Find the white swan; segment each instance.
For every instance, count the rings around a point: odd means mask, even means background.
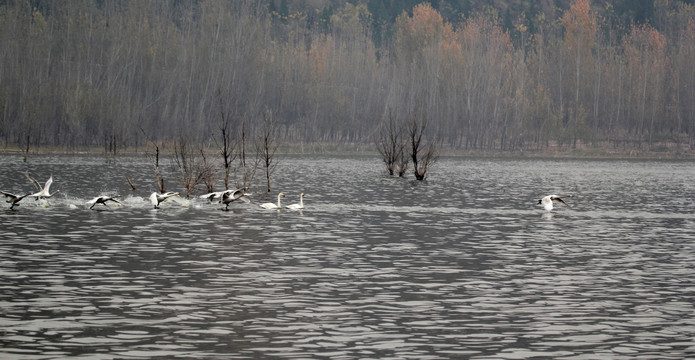
[[[173,196],[180,196],[179,192],[169,192],[162,194],[156,193],[158,192],[153,192],[150,197],[150,200],[152,204],[153,204],[155,209],[159,209],[159,204],[164,201]]]
[[[237,200],[240,200],[248,204],[250,201],[245,193],[245,189],[241,188],[234,190],[228,190],[222,193],[222,199],[218,202],[226,204],[225,209],[226,211],[230,203]]]
[[[28,195],[36,198],[35,199],[35,200],[44,199],[50,198],[60,191],[59,190],[55,191],[52,195],[49,191],[51,185],[53,181],[52,175],[46,182],[43,188],[39,192],[32,194]]]
[[[110,196],[103,195],[94,198],[86,203],[91,206],[88,208],[91,209],[97,204],[101,204],[106,206],[106,202],[108,201],[112,201],[119,204],[121,203],[114,198],[116,198],[120,197],[120,195]]]
[[[537,204],[540,205],[542,204],[544,206],[545,210],[550,211],[553,209],[553,202],[558,202],[563,204],[569,207],[569,205],[562,200],[559,196],[555,195],[549,195],[547,196],[546,196],[541,199],[539,199]],[[567,197],[572,197],[572,195],[568,195]]]
[[[297,210],[304,209],[303,201],[304,193],[301,193],[300,196],[300,200],[299,204],[293,204],[286,206],[286,208],[294,210]]]
[[[271,203],[264,203],[260,205],[262,208],[267,209],[274,209],[278,210],[282,208],[281,205],[281,197],[285,197],[285,194],[283,193],[279,193],[277,197],[277,204]]]
[[[21,195],[17,195],[10,193],[2,191],[0,191],[0,194],[4,195],[7,199],[6,198],[6,202],[11,204],[10,209],[11,210],[12,210],[14,206],[19,206],[18,204],[21,200],[27,196],[31,195],[29,194]]]

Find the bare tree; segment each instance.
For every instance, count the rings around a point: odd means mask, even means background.
[[[181,136],[178,141],[174,143],[174,162],[181,175],[182,184],[186,192],[187,199],[198,184],[205,183],[210,183],[209,179],[211,178],[214,171],[213,166],[205,160],[204,152],[201,148],[202,159],[197,158],[194,150],[185,138]]]
[[[416,179],[421,181],[425,179],[429,169],[438,159],[438,149],[436,143],[429,141],[425,138],[425,132],[427,128],[427,120],[418,118],[417,111],[414,111],[412,117],[409,127],[409,136],[411,147],[411,151],[410,155],[413,163],[414,173]]]
[[[403,128],[394,117],[389,108],[388,122],[381,127],[379,138],[376,144],[377,150],[381,156],[384,163],[390,175],[398,174],[399,177],[403,177],[407,170],[409,162],[405,139],[403,135]]]
[[[174,162],[180,173],[182,184],[186,192],[186,198],[188,198],[196,184],[195,171],[195,161],[189,145],[183,137],[180,137],[178,141],[174,142]]]
[[[231,166],[234,159],[234,147],[231,135],[232,128],[230,119],[228,114],[226,114],[222,99],[221,92],[218,92],[221,119],[219,127],[220,129],[222,140],[222,144],[218,144],[222,156],[225,175],[224,182],[225,186],[225,190],[229,190],[229,178]],[[216,137],[215,140],[217,142]]]
[[[26,137],[26,148],[22,150],[23,154],[23,162],[27,162],[28,155],[30,150],[30,131],[28,131]]]
[[[144,130],[141,126],[140,129],[144,136],[151,142],[155,149],[155,154],[152,160],[154,164],[155,170],[156,179],[156,183],[160,193],[164,193],[164,180],[160,174],[159,161],[160,149],[159,144],[152,139]],[[148,157],[152,158],[152,156],[148,152],[147,155]]]
[[[242,173],[241,176],[241,181],[237,181],[237,188],[242,188],[247,189],[250,185],[261,162],[261,156],[256,156],[252,164],[248,164],[247,160],[246,151],[247,135],[246,120],[242,118],[241,128],[239,133],[238,146],[239,151],[238,154],[240,169]]]
[[[268,110],[263,113],[263,120],[256,146],[257,155],[263,165],[265,172],[267,187],[267,191],[271,192],[271,175],[277,165],[275,158],[276,152],[278,148],[276,122],[274,121],[272,112]]]
[[[136,186],[128,176],[126,176],[126,180],[130,186],[132,191],[138,190]]]
[[[214,185],[218,177],[215,176],[217,168],[214,162],[209,162],[204,149],[201,147],[200,152],[202,160],[202,165],[206,172],[202,180],[206,187],[207,193],[210,193],[214,191]]]

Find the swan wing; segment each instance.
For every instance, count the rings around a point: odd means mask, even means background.
[[[232,198],[235,200],[236,200],[240,198],[244,195],[244,193],[243,189],[235,189],[231,194]]]
[[[154,206],[157,206],[159,202],[157,196],[158,194],[155,192],[153,192],[150,196],[149,198],[151,202]]]
[[[40,191],[42,189],[40,185],[37,180],[30,175],[28,171],[27,171],[24,173],[27,178],[32,182],[35,187],[37,191]]]
[[[559,198],[557,198],[557,201],[565,205],[566,206],[570,207],[568,204],[561,199]]]
[[[52,175],[46,182],[44,186],[43,191],[44,192],[47,194],[49,193],[49,190],[51,185],[53,181]]]
[[[168,192],[164,194],[159,196],[159,202],[165,202],[163,201],[170,199],[168,198],[173,198],[172,202],[173,201],[180,202],[176,199],[174,199],[180,195],[180,193],[178,192]]]
[[[13,199],[17,197],[17,196],[11,193],[6,192],[2,191],[0,191],[0,194],[4,195],[5,197]]]
[[[180,195],[179,192],[168,192],[165,194],[165,198],[174,197],[174,196],[178,196]]]
[[[250,203],[250,201],[247,197],[244,191],[244,189],[238,189],[234,190],[229,190],[224,193],[222,201],[226,203],[230,203],[237,200],[240,200],[246,203]]]
[[[569,207],[569,205],[562,200],[559,196],[555,195],[551,195],[550,199],[553,201],[555,201],[564,204],[564,205]]]
[[[205,195],[200,195],[199,198],[204,199],[206,199],[212,201],[216,196],[214,192],[213,193],[203,194]]]
[[[241,188],[233,191],[230,195],[233,200],[240,200],[244,201],[248,203],[248,200],[245,195],[245,190]]]

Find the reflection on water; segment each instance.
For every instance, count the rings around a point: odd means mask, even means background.
[[[275,175],[275,189],[287,193],[286,204],[293,203],[301,192],[307,193],[304,211],[262,210],[257,204],[276,198],[255,188],[251,205],[233,203],[226,212],[221,205],[195,199],[164,203],[154,211],[147,197],[154,188],[151,165],[138,158],[125,158],[108,168],[99,157],[36,157],[26,166],[19,157],[3,157],[2,190],[20,192],[32,189],[22,172],[28,170],[41,180],[52,174],[60,194],[46,202],[25,199],[15,211],[0,209],[0,357],[14,359],[79,357],[102,358],[391,358],[446,359],[450,358],[513,359],[534,357],[557,358],[683,358],[695,354],[695,281],[692,275],[695,262],[694,172],[691,163],[599,161],[485,160],[442,159],[426,183],[384,177],[376,157],[294,157],[282,159]],[[551,215],[535,204],[537,198],[550,193],[571,193],[570,208],[558,207]],[[122,194],[121,205],[98,206],[91,212],[85,202],[101,193]],[[131,192],[124,176],[129,176],[142,190]]]

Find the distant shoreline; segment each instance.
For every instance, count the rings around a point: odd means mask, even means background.
[[[517,159],[521,158],[538,159],[608,159],[661,160],[695,160],[695,150],[690,150],[687,146],[683,146],[679,149],[668,149],[663,146],[656,146],[658,150],[636,149],[620,149],[584,146],[576,149],[524,150],[512,150],[508,151],[494,150],[472,150],[445,148],[440,149],[440,156],[448,158],[452,157],[473,158],[502,158]],[[353,155],[380,156],[372,144],[305,143],[280,146],[277,155]],[[72,150],[46,147],[47,148],[32,148],[29,153],[29,157],[40,155],[102,155],[106,157],[113,157],[152,154],[153,150],[147,147],[127,148],[118,151],[114,154],[97,147],[76,149]],[[8,147],[0,150],[0,155],[14,155],[21,156],[25,153],[17,148]],[[173,146],[165,144],[160,147],[161,155],[173,155]],[[213,156],[218,150],[212,147],[205,150]]]

